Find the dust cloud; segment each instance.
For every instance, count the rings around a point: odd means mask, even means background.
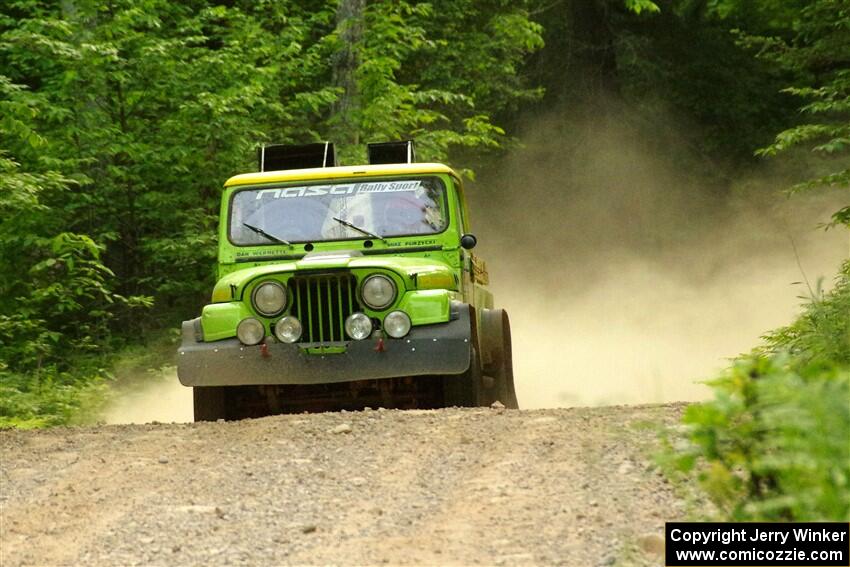
[[[521,408],[703,400],[711,394],[702,383],[731,358],[756,346],[762,334],[793,319],[807,290],[805,278],[813,288],[821,276],[827,288],[848,249],[847,231],[817,228],[847,199],[847,192],[784,198],[778,193],[790,183],[782,173],[765,171],[757,178],[736,180],[732,190],[708,186],[690,171],[710,169],[712,164],[688,162],[677,148],[659,152],[635,129],[615,119],[569,125],[535,122],[522,137],[525,144],[468,187],[473,227],[480,242],[477,252],[487,261],[496,304],[507,309],[512,321],[515,379]]]
[[[174,366],[167,366],[160,369],[143,372],[136,376],[120,376],[120,381],[112,395],[113,401],[107,407],[101,419],[109,424],[144,423],[155,421],[164,423],[193,421],[192,389],[185,387],[179,383]]]

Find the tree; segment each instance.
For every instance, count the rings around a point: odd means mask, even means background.
[[[759,151],[760,155],[773,156],[798,146],[809,147],[816,155],[825,157],[823,165],[828,171],[793,187],[791,191],[802,191],[820,187],[838,187],[850,189],[850,153],[850,11],[843,0],[816,0],[802,9],[794,26],[796,33],[790,41],[767,38],[749,39],[762,44],[762,57],[768,57],[796,72],[799,77],[798,83],[784,90],[806,102],[799,110],[809,120],[779,133],[773,143]],[[833,215],[833,224],[850,225],[850,206],[844,206]]]
[[[493,120],[502,111],[539,94],[539,90],[527,87],[519,68],[528,54],[542,47],[541,27],[529,20],[524,2],[446,2],[416,3],[381,0],[369,2],[346,0],[339,4],[335,37],[338,42],[334,74],[341,97],[328,121],[333,138],[358,142],[416,138],[421,157],[426,160],[446,160],[453,149],[466,148],[484,149],[501,147],[506,132]],[[348,160],[363,160],[362,148],[352,145],[343,148],[342,157]]]
[[[845,0],[763,0],[753,1],[731,0],[715,0],[709,3],[711,12],[736,30],[739,44],[785,73],[786,81],[783,92],[794,97],[801,116],[777,134],[774,140],[757,151],[757,155],[770,157],[788,153],[793,149],[809,149],[812,153],[807,164],[810,170],[810,178],[793,186],[791,192],[805,191],[820,187],[850,188],[850,174],[845,157],[850,155],[850,14]],[[833,215],[833,224],[850,224],[850,207],[844,207]]]

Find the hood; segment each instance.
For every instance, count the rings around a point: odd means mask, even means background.
[[[244,287],[256,278],[277,274],[284,274],[305,271],[316,271],[385,269],[396,273],[403,278],[408,289],[428,289],[439,288],[456,290],[458,283],[454,275],[455,270],[445,262],[436,259],[406,256],[365,256],[359,251],[354,250],[344,251],[315,252],[308,254],[301,259],[269,264],[242,269],[227,275],[217,282],[213,291],[213,302],[231,301],[237,298],[241,298]]]

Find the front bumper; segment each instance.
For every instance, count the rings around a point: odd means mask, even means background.
[[[336,383],[362,380],[434,374],[461,374],[470,367],[472,336],[469,304],[451,303],[452,318],[449,322],[416,327],[403,339],[384,338],[384,351],[376,351],[377,340],[347,341],[345,352],[330,354],[308,354],[304,344],[271,343],[266,345],[245,346],[236,339],[228,339],[211,342],[199,342],[193,321],[183,322],[183,342],[178,351],[178,378],[184,386],[221,386]]]

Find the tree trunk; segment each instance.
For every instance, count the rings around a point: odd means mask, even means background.
[[[343,91],[334,108],[335,118],[338,128],[339,142],[357,145],[360,141],[356,115],[359,108],[359,96],[357,84],[356,72],[360,62],[358,50],[358,44],[362,41],[363,31],[363,15],[365,7],[365,0],[340,0],[336,13],[336,28],[343,46],[335,57],[333,64],[333,83]]]

